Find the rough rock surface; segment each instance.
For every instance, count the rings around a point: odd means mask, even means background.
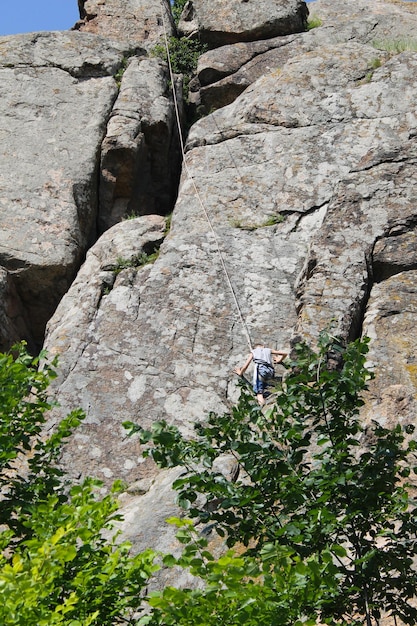
[[[358,43],[369,44],[383,49],[388,44],[395,45],[395,42],[405,42],[407,37],[412,37],[417,27],[417,13],[413,4],[402,3],[401,7],[378,0],[371,2],[360,0],[356,2],[339,3],[328,0],[319,0],[309,5],[310,19],[314,22],[321,22],[321,26],[304,33],[266,39],[262,41],[241,42],[211,50],[202,55],[199,60],[197,73],[198,79],[192,85],[194,101],[202,104],[205,110],[209,111],[229,104],[252,83],[267,72],[283,67],[287,61],[295,56],[329,45],[338,45],[354,41]]]
[[[210,50],[202,55],[199,60],[197,70],[197,80],[192,81],[193,100],[204,107],[207,112],[219,108],[231,103],[251,84],[257,79],[272,69],[281,68],[294,53],[296,45],[299,51],[302,46],[302,39],[289,35],[251,42],[241,42],[224,46]],[[294,46],[289,45],[294,42]]]
[[[37,33],[0,38],[0,72],[3,89],[0,109],[0,264],[10,272],[31,324],[31,334],[38,345],[42,343],[45,324],[74,277],[86,249],[95,235],[97,212],[97,154],[105,132],[107,119],[117,93],[117,88],[113,76],[127,48],[83,33]]]
[[[252,75],[245,89],[234,101],[194,124],[187,139],[186,162],[168,236],[161,217],[146,216],[111,227],[91,250],[76,279],[49,322],[45,348],[60,357],[59,375],[53,390],[61,406],[51,417],[52,423],[77,405],[86,410],[87,420],[73,436],[61,462],[72,476],[93,473],[109,484],[116,478],[124,478],[130,487],[122,500],[127,514],[124,531],[138,549],[158,540],[162,546],[171,546],[172,536],[163,524],[163,518],[176,510],[169,484],[173,476],[159,474],[151,463],[144,461],[136,441],[125,439],[121,425],[124,420],[139,421],[145,428],[155,419],[165,418],[187,432],[210,411],[224,411],[239,393],[231,370],[248,352],[246,328],[253,343],[260,337],[273,347],[286,348],[296,333],[314,343],[318,332],[335,318],[337,332],[350,339],[366,331],[372,338],[370,358],[379,374],[370,390],[366,419],[415,421],[416,374],[414,341],[416,262],[415,244],[416,206],[416,115],[417,53],[410,50],[397,55],[369,45],[374,37],[413,36],[415,14],[405,6],[376,0],[318,0],[314,9],[323,19],[323,27],[270,41],[233,48],[248,62],[276,49],[282,56]],[[108,131],[109,142],[118,123],[130,154],[141,150],[144,121],[131,104],[147,81],[146,75],[133,76],[141,65],[151,66],[150,60],[131,61]],[[83,138],[92,153],[101,149],[90,113]],[[160,120],[160,104],[168,119],[169,106],[160,90],[155,108],[146,109],[146,118]],[[53,204],[45,204],[46,217],[54,220],[58,245],[65,230]],[[115,166],[115,182],[107,199],[109,216],[117,203],[117,186],[125,174]],[[7,303],[15,301],[5,273],[2,277],[3,309],[14,320]],[[155,262],[142,266],[142,252],[150,253],[164,239]],[[82,90],[90,80],[111,82],[108,74],[79,83],[73,72],[70,79]],[[131,181],[121,196],[125,207],[136,193]],[[29,70],[17,68],[17,76],[47,71],[42,65]],[[83,147],[77,166],[86,169]],[[28,143],[27,155],[37,153],[33,141]],[[94,197],[98,177],[92,177],[90,190]],[[126,105],[123,98],[129,90],[134,98]],[[9,257],[8,273],[17,269]],[[27,272],[32,269],[32,258],[27,258]],[[50,242],[45,234],[38,245]],[[30,197],[38,198],[35,185]],[[111,153],[103,152],[103,164]],[[48,71],[63,72],[55,66]]]
[[[95,34],[103,35],[112,39],[123,42],[130,41],[145,48],[149,49],[162,40],[165,27],[168,37],[174,33],[174,27],[170,9],[169,0],[78,0],[81,20],[73,27],[78,30]]]
[[[132,472],[136,480],[139,454],[134,440],[125,438],[121,422],[134,414],[139,387],[130,371],[132,367],[128,354],[139,365],[143,360],[140,350],[140,334],[137,326],[141,304],[140,284],[149,273],[150,266],[143,265],[146,256],[158,249],[163,239],[166,225],[164,217],[153,215],[125,221],[108,230],[88,252],[86,259],[70,289],[58,307],[47,331],[46,344],[52,357],[59,354],[61,363],[60,372],[61,380],[59,393],[61,408],[58,412],[70,410],[75,397],[77,405],[85,408],[88,417],[74,437],[74,446],[67,450],[64,460],[75,472],[86,462],[96,469],[95,474],[104,478],[125,477]]]
[[[168,213],[174,204],[179,160],[171,97],[168,93],[166,71],[159,60],[146,58],[143,50],[130,43],[120,43],[87,33],[57,31],[0,38],[0,73],[5,91],[0,106],[0,135],[2,139],[0,183],[0,263],[10,274],[6,284],[13,283],[22,305],[19,315],[28,321],[26,332],[10,333],[10,340],[2,345],[7,348],[18,334],[38,348],[42,345],[45,325],[74,278],[88,248],[96,239],[98,226],[100,233],[127,214]],[[11,330],[15,322],[7,317],[10,306],[5,306],[4,315]],[[124,70],[129,56],[129,68]]]
[[[187,169],[195,180],[184,174],[169,233],[153,266],[121,272],[119,287],[100,302],[100,326],[95,329],[78,324],[78,334],[84,326],[82,360],[75,357],[71,350],[60,350],[64,375],[58,395],[65,406],[82,405],[91,421],[104,419],[109,432],[120,432],[120,421],[131,418],[145,426],[162,416],[186,430],[209,410],[221,411],[237,396],[231,369],[246,354],[245,334],[218,255],[220,249],[245,322],[254,341],[260,336],[278,348],[288,344],[295,326],[310,339],[337,315],[347,336],[356,328],[370,287],[366,260],[376,240],[387,233],[389,224],[410,219],[412,191],[403,183],[412,173],[413,151],[410,129],[414,126],[413,86],[417,57],[410,53],[385,61],[384,54],[371,79],[364,79],[378,53],[371,47],[353,43],[318,50],[290,60],[277,79],[272,72],[258,80],[233,103],[202,120],[192,128],[187,145]],[[107,458],[88,459],[88,470],[107,479],[123,475],[127,481],[156,477],[152,466],[135,464],[134,458],[115,454],[116,446]],[[81,440],[87,449],[95,449],[97,441],[86,424],[77,435],[78,441],[69,447],[70,468]],[[56,344],[57,319],[51,319],[46,347],[52,350]],[[103,382],[112,376],[118,394],[104,396]],[[212,232],[199,199],[209,213],[216,235]],[[124,318],[115,318],[117,301]],[[374,201],[362,208],[361,197]],[[404,96],[399,100],[395,94],[399,85]],[[64,379],[68,361],[72,375]],[[350,238],[345,250],[344,230]],[[300,312],[297,318],[297,289]]]
[[[374,371],[375,379],[370,385],[364,415],[367,420],[375,419],[385,427],[394,427],[397,423],[415,425],[417,410],[417,365],[415,332],[417,309],[417,271],[407,268],[375,284],[371,293],[363,325],[363,332],[371,338],[370,352],[368,356],[369,366]],[[401,254],[410,249],[403,247],[404,236],[389,237],[390,259],[394,247],[398,255],[398,267],[406,260]],[[415,262],[416,250],[414,246],[408,258],[411,262],[413,255]]]
[[[415,53],[404,53],[387,62],[373,74],[372,80],[356,90],[347,90],[340,99],[334,99],[330,106],[337,108],[336,119],[352,117],[352,128],[361,138],[361,144],[368,134],[369,148],[336,188],[320,233],[312,247],[306,267],[306,279],[301,290],[299,314],[299,324],[303,335],[314,337],[330,318],[336,319],[336,330],[349,339],[358,335],[369,292],[373,283],[372,253],[375,242],[381,238],[402,230],[416,221],[416,149],[414,127],[417,121],[413,87],[408,78],[417,73],[417,58]]]
[[[242,0],[212,0],[209,4],[204,0],[189,0],[185,6],[178,25],[179,34],[186,36],[198,35],[200,40],[212,47],[243,41],[265,39],[276,36],[304,30],[308,12],[306,4],[300,0]]]
[[[0,37],[0,68],[15,69],[17,75],[20,70],[31,68],[33,77],[36,77],[36,70],[49,68],[61,70],[76,78],[108,77],[115,75],[121,65],[122,58],[137,50],[137,46],[115,42],[102,37],[92,37],[91,35],[56,31],[58,32],[42,32]]]

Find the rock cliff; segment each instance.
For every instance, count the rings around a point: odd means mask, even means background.
[[[96,35],[103,35],[111,39],[123,42],[129,41],[150,50],[156,43],[160,42],[164,31],[164,24],[169,36],[174,33],[174,27],[169,0],[161,0],[157,2],[149,0],[78,0],[80,19],[74,26],[74,30],[92,33]]]
[[[238,394],[232,371],[258,337],[277,349],[288,347],[297,335],[314,344],[319,331],[334,320],[336,332],[348,341],[365,333],[372,337],[370,359],[377,373],[364,410],[364,419],[415,421],[417,376],[414,335],[417,270],[415,246],[417,215],[416,188],[417,16],[412,3],[377,0],[319,0],[307,6],[317,27],[306,30],[307,7],[303,2],[222,0],[218,10],[207,12],[203,0],[188,0],[179,26],[180,32],[201,37],[211,48],[200,59],[191,97],[207,113],[192,126],[186,138],[184,163],[179,181],[181,161],[170,80],[165,64],[152,55],[150,42],[161,41],[161,28],[174,33],[173,24],[154,3],[129,2],[126,12],[116,0],[80,2],[81,22],[69,33],[39,33],[0,39],[0,71],[7,86],[0,113],[1,153],[0,239],[2,347],[23,336],[59,358],[59,374],[52,390],[61,406],[51,416],[51,425],[71,408],[82,406],[87,416],[66,449],[62,462],[71,475],[94,474],[109,484],[120,477],[129,485],[122,499],[126,518],[124,532],[138,548],[149,544],[169,547],[173,538],[162,522],[175,507],[168,474],[158,473],[150,462],[143,460],[138,443],[125,437],[121,423],[129,419],[145,426],[162,417],[188,431],[210,411],[226,411]]]

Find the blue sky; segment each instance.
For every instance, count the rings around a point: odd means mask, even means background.
[[[0,35],[4,35],[45,30],[66,30],[72,27],[79,17],[77,0],[0,0]]]
[[[72,27],[79,18],[78,5],[77,0],[0,0],[0,35],[4,35],[45,30],[66,30]]]

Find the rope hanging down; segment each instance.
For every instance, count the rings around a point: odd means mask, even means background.
[[[211,231],[214,238],[221,265],[229,288],[232,295],[238,316],[243,328],[250,350],[252,349],[252,344],[250,334],[245,321],[234,289],[228,272],[225,263],[223,254],[221,250],[218,237],[214,229],[213,224],[203,200],[188,166],[186,158],[184,142],[182,135],[181,123],[175,85],[174,73],[173,73],[170,54],[163,7],[162,5],[162,21],[167,60],[172,89],[176,120],[178,131],[182,160],[187,175],[191,182],[195,192],[197,199],[209,225]]]

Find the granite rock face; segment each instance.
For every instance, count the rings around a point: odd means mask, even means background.
[[[169,233],[154,264],[140,268],[128,267],[119,274],[117,286],[100,301],[97,327],[78,325],[83,358],[79,360],[71,349],[58,349],[62,365],[58,396],[65,407],[82,405],[89,417],[71,442],[65,464],[82,470],[84,450],[96,450],[99,436],[89,424],[101,424],[117,435],[107,456],[103,452],[88,460],[85,469],[109,481],[121,475],[130,483],[148,481],[147,502],[156,501],[160,477],[153,466],[136,462],[140,455],[115,454],[122,438],[121,423],[128,418],[147,426],[155,419],[164,418],[187,431],[210,410],[225,411],[238,396],[232,369],[248,352],[246,329],[253,343],[260,338],[277,348],[288,347],[295,331],[313,343],[319,330],[336,317],[339,333],[348,339],[358,335],[383,253],[373,269],[374,247],[414,222],[416,207],[412,182],[415,176],[414,103],[417,55],[408,51],[397,57],[360,42],[324,45],[287,59],[286,64],[261,76],[232,103],[203,118],[191,128],[186,145],[186,163]],[[50,321],[46,347],[53,352],[58,345],[59,325],[55,317]],[[140,503],[145,496],[130,495],[126,507],[137,512],[138,528],[143,517]],[[102,381],[118,390],[106,395]],[[67,306],[65,297],[60,305],[64,311]],[[143,546],[144,537],[134,545]]]
[[[417,307],[416,297],[417,271],[410,267],[376,283],[372,289],[363,323],[363,332],[371,338],[369,358],[369,367],[374,370],[375,377],[367,394],[365,408],[363,412],[364,419],[377,421],[385,427],[393,427],[399,423],[404,426],[410,424],[415,425],[417,409],[416,395],[417,381],[417,368],[415,330]],[[390,239],[389,248],[395,247],[399,253],[403,249],[400,235]],[[410,262],[415,252],[415,248],[409,258]]]
[[[166,225],[164,217],[153,215],[124,221],[105,232],[96,244],[89,250],[86,259],[70,289],[58,307],[47,329],[46,343],[50,356],[60,356],[59,415],[69,410],[76,397],[77,406],[85,407],[87,416],[82,429],[74,435],[74,444],[67,449],[63,459],[71,474],[78,471],[86,462],[94,470],[94,474],[105,479],[121,477],[137,471],[139,454],[136,443],[123,435],[122,421],[135,413],[135,404],[141,389],[130,370],[144,361],[140,352],[139,311],[142,305],[141,283],[149,273],[151,266],[145,265],[148,256],[158,249],[163,239]]]
[[[306,4],[300,0],[247,0],[212,0],[209,4],[203,0],[189,0],[184,8],[178,27],[179,33],[185,36],[192,36],[198,34],[199,39],[211,47],[215,47],[236,42],[266,39],[279,35],[283,35],[293,32],[300,32],[304,30],[306,25],[308,12]]]
[[[161,41],[165,30],[169,36],[174,34],[174,27],[170,9],[169,0],[121,0],[78,0],[78,4],[81,18],[74,27],[77,30],[105,36],[111,39],[125,43],[129,41],[148,50]]]
[[[174,204],[179,163],[172,100],[167,87],[166,68],[159,60],[146,58],[144,50],[129,43],[119,43],[89,33],[57,32],[13,36],[0,38],[0,72],[5,93],[0,106],[1,163],[0,180],[0,264],[9,274],[7,283],[14,286],[21,304],[19,317],[27,320],[25,333],[19,321],[19,331],[13,332],[16,317],[10,318],[3,347],[7,348],[18,335],[39,349],[42,344],[46,323],[74,278],[87,250],[101,232],[127,214],[168,213]]]
[[[86,35],[71,33],[39,33],[0,38],[0,72],[3,89],[0,118],[1,147],[0,152],[0,264],[10,273],[30,322],[32,340],[38,345],[42,344],[45,324],[73,279],[87,248],[95,237],[97,213],[98,162],[97,155],[106,130],[106,122],[117,94],[117,88],[112,75],[120,64],[124,51],[123,47]]]
[[[372,252],[375,242],[398,224],[412,223],[415,218],[415,156],[414,127],[416,116],[412,75],[416,73],[416,54],[405,52],[388,60],[371,47],[353,43],[340,46],[329,46],[291,59],[282,70],[271,72],[259,79],[232,104],[208,116],[192,129],[188,141],[191,150],[215,150],[214,146],[244,138],[244,147],[251,165],[245,171],[245,208],[258,216],[269,200],[271,211],[279,211],[292,220],[297,215],[314,214],[320,206],[325,215],[317,235],[310,240],[310,250],[297,286],[298,328],[302,336],[312,338],[334,318],[339,322],[338,331],[346,338],[357,336],[372,281]],[[227,182],[219,180],[219,187],[223,190]],[[247,174],[251,168],[255,171],[249,179]],[[255,170],[257,161],[263,166]],[[235,154],[243,151],[234,148]]]
[[[232,368],[245,359],[249,345],[261,339],[273,347],[287,349],[297,335],[314,345],[320,330],[335,322],[335,331],[348,341],[366,332],[371,338],[370,360],[378,374],[370,388],[364,419],[375,417],[384,423],[415,421],[416,380],[414,350],[417,198],[416,193],[417,52],[387,46],[392,37],[412,38],[416,13],[403,4],[372,0],[318,0],[313,6],[323,25],[308,32],[273,32],[260,42],[257,32],[246,35],[247,12],[256,10],[253,2],[224,3],[208,17],[201,8],[197,24],[200,33],[225,33],[210,44],[237,42],[209,52],[200,62],[201,89],[230,80],[211,102],[216,110],[193,125],[186,139],[184,164],[171,224],[164,217],[175,198],[175,135],[165,67],[128,43],[113,43],[88,33],[52,34],[5,40],[13,66],[6,59],[1,68],[5,81],[17,81],[20,90],[6,92],[1,124],[5,197],[0,199],[3,223],[0,286],[5,333],[17,337],[34,326],[34,310],[66,291],[48,325],[44,348],[60,360],[59,373],[52,389],[60,405],[51,416],[51,425],[76,406],[85,409],[86,419],[71,439],[61,462],[72,477],[89,474],[103,479],[107,488],[115,478],[123,478],[129,486],[122,500],[127,515],[124,531],[139,550],[151,542],[172,549],[172,536],[162,521],[177,509],[170,488],[171,474],[162,474],[143,456],[137,441],[125,438],[122,421],[135,421],[146,427],[162,417],[187,432],[210,411],[227,411],[239,394]],[[57,45],[49,56],[42,49],[50,41],[77,42],[70,61],[57,59]],[[221,22],[233,6],[243,25],[238,36]],[[40,91],[31,82],[53,71],[54,82]],[[9,128],[20,129],[25,146],[15,148]],[[113,75],[126,64],[119,91]],[[94,15],[93,2],[84,2],[85,14]],[[40,290],[40,276],[48,276],[48,289]],[[142,216],[116,223],[130,211]],[[104,234],[95,242],[96,220]],[[88,248],[86,261],[68,287]],[[294,13],[303,3],[285,3]],[[112,8],[113,2],[103,2],[100,11]],[[0,59],[4,53],[4,39],[0,41]],[[193,1],[196,15],[201,3]]]
[[[379,0],[372,2],[366,0],[350,1],[343,4],[329,0],[318,0],[310,4],[310,22],[321,26],[297,35],[291,34],[298,31],[288,31],[288,37],[265,38],[261,41],[243,41],[211,50],[202,55],[199,60],[197,74],[198,80],[193,83],[193,100],[201,105],[206,112],[229,104],[252,83],[264,74],[283,67],[288,60],[298,55],[307,53],[318,48],[352,42],[372,45],[377,48],[394,47],[406,41],[407,37],[412,38],[417,26],[417,14],[414,3],[401,3],[401,6]]]

